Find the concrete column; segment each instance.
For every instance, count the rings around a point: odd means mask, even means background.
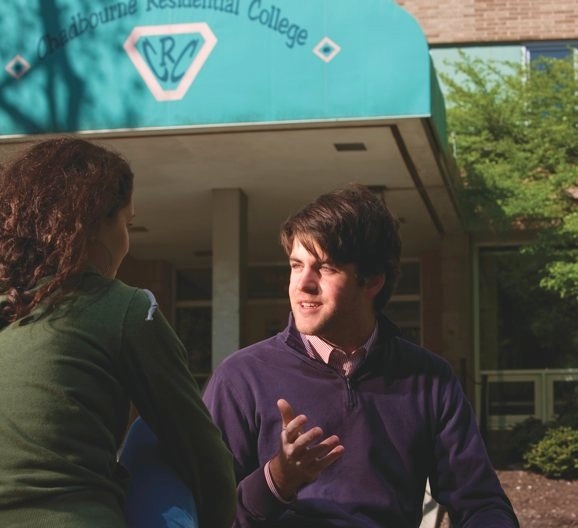
[[[467,234],[445,235],[442,246],[443,315],[442,319],[443,337],[443,354],[451,363],[464,385],[469,397],[473,400],[473,383],[475,368],[474,357],[472,299],[472,279],[470,238]]]
[[[442,261],[439,248],[427,251],[421,256],[421,327],[422,343],[424,347],[442,356],[446,355],[444,348],[443,335],[444,287],[442,277]]]
[[[247,198],[241,189],[213,189],[212,194],[212,360],[212,366],[214,370],[225,357],[242,346],[243,316],[245,312],[246,294],[247,202]]]

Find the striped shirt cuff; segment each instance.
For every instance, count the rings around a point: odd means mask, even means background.
[[[275,497],[281,502],[286,505],[288,505],[292,503],[294,499],[288,501],[281,496],[275,484],[271,475],[270,468],[270,460],[265,465],[264,469],[264,473],[267,484],[270,490]]]

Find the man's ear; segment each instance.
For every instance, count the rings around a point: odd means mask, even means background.
[[[364,286],[369,295],[373,298],[380,292],[383,287],[385,283],[385,273],[382,273],[366,278],[364,282]]]

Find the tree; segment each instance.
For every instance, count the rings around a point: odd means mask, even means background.
[[[463,54],[453,66],[455,74],[441,76],[446,88],[448,126],[463,184],[460,195],[467,226],[471,229],[513,230],[531,232],[533,241],[521,251],[545,257],[539,280],[540,286],[572,302],[578,301],[578,76],[573,59],[542,59],[532,63],[531,67],[509,62],[474,59]]]

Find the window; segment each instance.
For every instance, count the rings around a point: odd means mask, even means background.
[[[421,267],[419,261],[405,261],[401,263],[401,275],[393,296],[386,306],[384,312],[387,317],[398,326],[403,337],[419,345],[421,344]]]
[[[201,388],[205,384],[211,369],[211,350],[212,312],[211,308],[212,286],[212,274],[210,268],[198,268],[193,269],[184,269],[176,271],[176,293],[175,326],[176,332],[187,350],[189,363],[193,375]]]
[[[488,385],[488,410],[490,415],[497,416],[520,415],[525,417],[535,415],[535,396],[536,384],[531,380],[527,381],[512,381],[508,382],[498,381],[490,381]]]
[[[177,333],[187,349],[191,368],[196,379],[202,387],[211,372],[211,335],[212,321],[211,317],[212,275],[210,268],[178,269],[176,275],[176,311],[175,324]],[[280,264],[254,265],[248,268],[248,294],[244,332],[247,343],[253,343],[271,336],[286,327],[290,310],[290,304],[288,298],[289,266],[285,263]],[[400,329],[403,336],[417,344],[421,344],[421,316],[420,277],[421,269],[419,261],[407,261],[401,263],[401,277],[394,295],[386,307],[385,313]]]
[[[563,300],[556,294],[545,290],[539,286],[541,271],[546,263],[538,256],[521,254],[516,247],[509,250],[484,249],[480,251],[479,280],[480,368],[484,370],[505,369],[531,369],[578,368],[578,303],[571,299]]]
[[[538,285],[547,256],[522,254],[517,247],[499,249],[485,248],[480,250],[478,286],[479,300],[479,362],[481,378],[481,415],[485,416],[489,429],[505,429],[531,416],[546,421],[577,407],[578,400],[578,303],[572,299],[563,300],[556,294],[546,291]]]
[[[212,270],[208,268],[190,268],[177,270],[176,275],[176,331],[188,351],[190,367],[201,388],[210,375],[212,360]],[[247,343],[253,343],[271,336],[275,334],[286,326],[290,309],[287,292],[289,276],[289,268],[287,263],[279,264],[251,266],[248,270],[248,292],[245,333]]]
[[[553,416],[559,416],[571,411],[578,409],[578,372],[568,372],[555,377],[552,382],[551,387],[552,394],[550,399],[551,403],[550,414]]]
[[[576,54],[578,47],[578,42],[572,41],[561,41],[559,42],[543,42],[528,44],[525,46],[526,56],[526,63],[529,64],[541,58],[564,59]]]

